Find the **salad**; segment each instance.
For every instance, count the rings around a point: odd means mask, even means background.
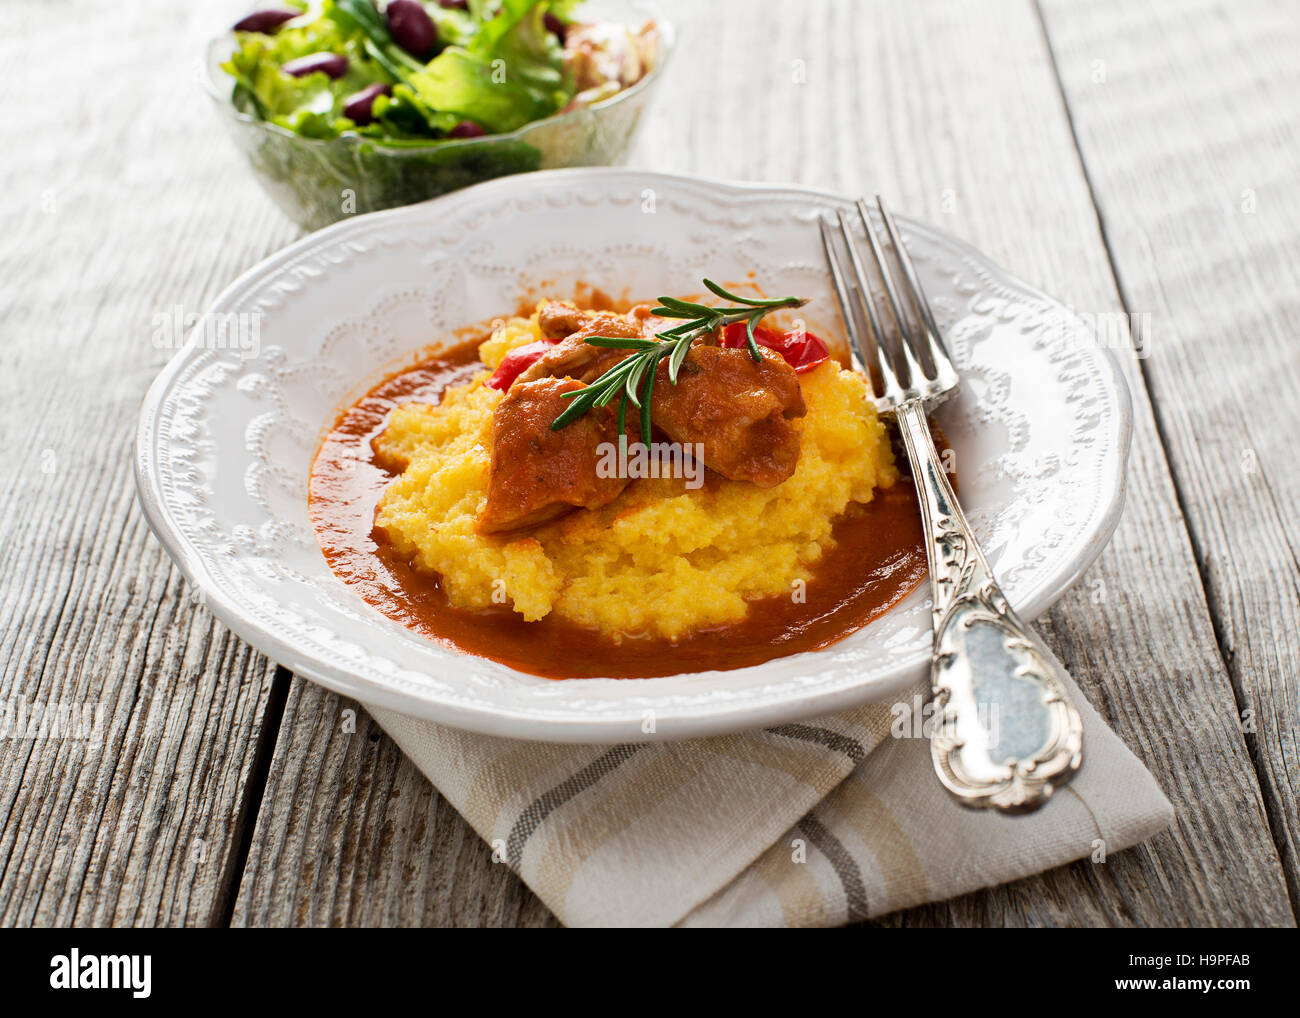
[[[234,25],[236,47],[221,67],[234,81],[231,100],[238,111],[308,139],[366,138],[391,146],[427,146],[432,142],[507,134],[533,122],[607,99],[641,80],[655,65],[658,47],[653,22],[637,27],[605,22],[584,23],[575,18],[576,0],[294,0],[279,7],[255,11]]]

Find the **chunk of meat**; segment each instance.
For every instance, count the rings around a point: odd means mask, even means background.
[[[629,355],[633,351],[597,347],[586,344],[580,336],[576,335],[558,342],[518,376],[516,381],[522,383],[548,377],[568,377],[588,384]]]
[[[570,305],[557,301],[547,301],[538,312],[538,325],[544,338],[552,340],[562,339],[583,328],[589,313]]]
[[[722,348],[698,342],[692,346],[681,366],[675,386],[667,378],[667,361],[661,361],[655,381],[651,412],[651,421],[673,440],[688,446],[702,444],[705,465],[729,479],[748,481],[762,488],[772,487],[791,477],[797,465],[800,451],[799,436],[789,419],[804,416],[805,406],[797,374],[779,355],[762,349],[762,360],[756,364],[747,350]]]
[[[562,394],[584,387],[572,379],[542,378],[527,382],[517,381],[494,410],[491,459],[487,501],[475,524],[479,533],[498,533],[534,526],[555,518],[577,507],[595,509],[612,501],[628,483],[626,479],[599,476],[597,469],[600,443],[616,441],[616,430],[609,414],[589,413],[556,432],[550,426],[569,404]]]
[[[771,487],[786,480],[797,468],[800,438],[789,420],[806,412],[796,371],[780,356],[764,348],[761,362],[755,363],[747,349],[720,348],[712,336],[695,341],[682,366],[676,386],[667,379],[667,360],[659,363],[651,409],[652,423],[673,440],[683,444],[702,445],[705,465],[729,479],[749,481],[760,487]],[[584,311],[559,302],[548,302],[539,313],[539,324],[545,337],[564,337],[519,376],[517,384],[549,377],[567,377],[589,384],[629,355],[631,351],[591,346],[584,341],[590,336],[651,337],[667,323],[649,314],[651,305],[638,306],[624,316],[610,312]],[[639,415],[634,408],[628,415],[628,435],[635,439],[639,431]]]
[[[552,338],[573,324],[578,327],[557,343],[518,377],[517,382],[525,382],[546,377],[570,377],[589,383],[631,354],[630,350],[613,349],[589,345],[584,341],[591,336],[612,336],[624,338],[639,338],[643,336],[644,322],[611,312],[585,312],[551,301],[539,313],[539,324],[544,335]]]

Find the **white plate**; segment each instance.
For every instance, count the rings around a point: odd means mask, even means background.
[[[702,276],[735,281],[752,272],[766,291],[812,296],[805,316],[813,331],[839,332],[814,217],[849,202],[808,189],[725,184],[631,170],[577,169],[513,176],[419,205],[360,217],[306,237],[243,275],[215,300],[211,313],[261,312],[257,355],[222,349],[198,330],[155,380],[142,409],[135,466],[140,499],[152,527],[211,611],[240,636],[281,664],[348,697],[467,729],[528,739],[599,742],[681,738],[776,724],[898,694],[923,676],[928,664],[928,596],[920,590],[891,612],[832,647],[738,670],[639,680],[545,680],[432,644],[372,609],[330,573],[306,514],[309,465],[333,416],[404,356],[462,326],[512,309],[522,292],[568,295],[579,280],[635,297],[698,291]],[[963,504],[1014,606],[1026,619],[1037,616],[1057,599],[1101,551],[1120,514],[1130,426],[1129,395],[1119,369],[1082,323],[1050,298],[1006,275],[969,247],[926,226],[903,219],[903,231],[963,379],[962,391],[938,416],[957,454]]]

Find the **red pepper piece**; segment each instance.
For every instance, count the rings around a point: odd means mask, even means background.
[[[501,391],[507,391],[519,375],[520,375],[554,345],[546,341],[538,341],[515,348],[508,352],[485,384],[489,387]]]
[[[760,326],[753,330],[757,344],[777,352],[798,373],[804,373],[829,358],[829,351],[824,342],[810,332],[785,331],[781,332]],[[747,347],[746,324],[741,322],[727,325],[723,330],[721,345],[728,348],[743,348]]]

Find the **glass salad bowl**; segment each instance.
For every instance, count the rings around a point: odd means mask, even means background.
[[[261,186],[286,215],[306,230],[314,230],[358,214],[416,203],[496,177],[542,169],[622,164],[626,158],[674,47],[674,28],[652,4],[636,0],[601,0],[582,6],[580,15],[634,25],[651,19],[656,26],[657,52],[654,65],[640,80],[604,100],[537,120],[510,132],[440,140],[390,140],[347,134],[329,140],[306,137],[238,109],[232,100],[234,81],[221,67],[237,46],[231,30],[208,42],[203,83],[229,133],[250,163]]]

